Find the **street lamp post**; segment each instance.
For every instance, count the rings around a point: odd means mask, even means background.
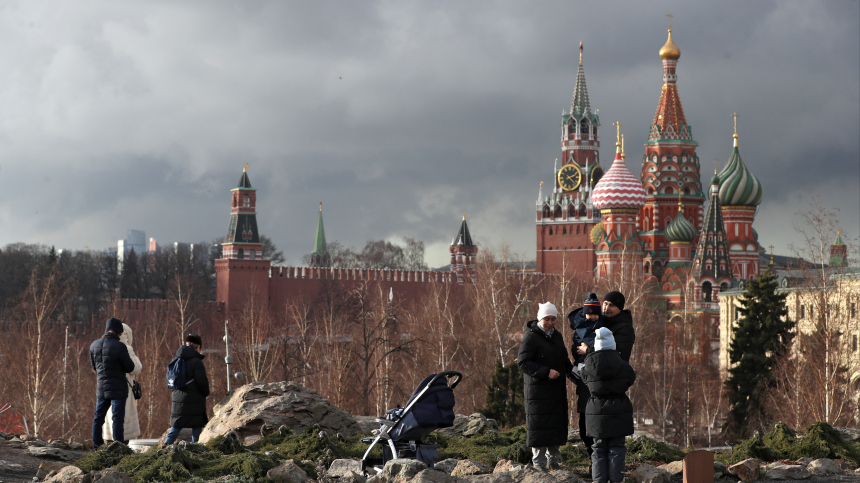
[[[228,322],[229,321],[225,320],[225,336],[222,338],[225,342],[225,360],[227,371],[227,391],[228,395],[231,391],[230,370],[230,365],[232,362],[232,357],[229,353],[229,343],[231,339],[229,335]]]

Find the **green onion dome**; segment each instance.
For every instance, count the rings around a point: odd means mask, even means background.
[[[735,145],[730,159],[718,176],[720,184],[719,197],[722,206],[756,206],[761,203],[763,191],[760,181],[750,172],[741,159],[737,145]]]
[[[696,235],[696,228],[683,216],[683,212],[679,211],[676,217],[666,228],[664,234],[667,241],[672,242],[692,242]]]
[[[597,245],[604,236],[604,222],[601,220],[598,224],[594,226],[590,234],[590,239],[593,244]]]

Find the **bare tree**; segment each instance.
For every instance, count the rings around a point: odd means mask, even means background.
[[[59,284],[59,275],[52,265],[42,273],[37,269],[33,269],[29,285],[23,294],[18,309],[23,321],[25,339],[20,341],[20,346],[23,350],[23,357],[17,358],[23,366],[20,373],[25,379],[26,411],[33,423],[33,432],[38,435],[44,430],[43,425],[52,411],[52,405],[59,394],[61,385],[57,383],[63,351],[55,350],[63,345],[59,322],[56,318],[58,309],[71,292],[70,287]]]

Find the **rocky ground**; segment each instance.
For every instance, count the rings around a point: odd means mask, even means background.
[[[131,475],[138,481],[235,483],[257,481],[340,483],[577,483],[590,480],[589,462],[574,430],[569,435],[570,444],[561,448],[565,465],[550,472],[539,472],[528,463],[530,451],[525,446],[525,429],[520,427],[501,432],[496,422],[479,414],[457,415],[453,427],[434,432],[425,442],[438,444],[440,459],[433,470],[416,460],[393,460],[379,474],[369,478],[361,474],[360,458],[367,446],[359,440],[380,427],[373,417],[351,417],[312,391],[290,383],[257,383],[244,386],[218,405],[206,433],[207,445],[178,444],[136,455],[119,442],[94,452],[86,450],[86,443],[80,439],[44,441],[35,437],[0,434],[0,483],[19,483],[41,481],[53,483],[132,483]],[[860,481],[860,470],[845,461],[860,462],[860,432],[817,423],[798,433],[779,423],[766,435],[743,441],[732,449],[732,458],[722,456],[723,461],[741,462],[728,468],[724,463],[707,461],[700,468],[702,474],[713,475],[715,482],[732,483],[739,481],[797,480],[815,483]],[[680,448],[637,435],[628,442],[627,483],[668,483],[681,480],[684,454]],[[808,449],[833,458],[805,458]],[[766,464],[754,458],[777,462]]]
[[[34,477],[39,476],[41,480],[51,471],[64,467],[79,459],[86,454],[81,441],[70,441],[77,449],[73,449],[68,443],[59,440],[48,442],[34,438],[26,441],[19,438],[6,439],[6,435],[0,434],[0,483],[17,483],[32,482]],[[42,472],[38,472],[41,466]]]

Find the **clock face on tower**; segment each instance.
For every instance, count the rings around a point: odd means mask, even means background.
[[[558,182],[560,187],[565,191],[571,191],[575,189],[580,185],[582,176],[580,169],[577,164],[572,163],[564,166],[558,171]]]

